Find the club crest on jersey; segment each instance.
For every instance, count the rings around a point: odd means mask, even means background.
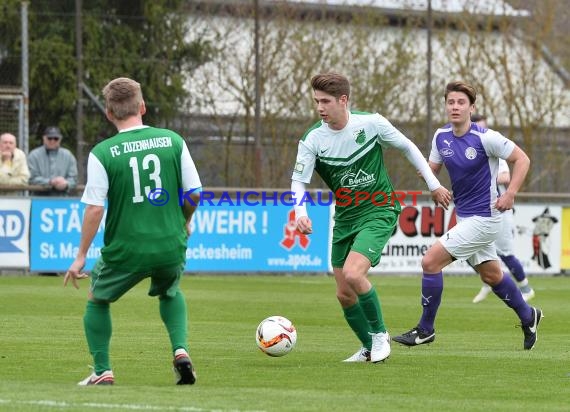
[[[477,157],[477,153],[476,149],[472,147],[468,147],[465,151],[465,157],[470,160],[472,160],[476,158]]]
[[[361,130],[355,131],[353,135],[355,139],[355,142],[360,145],[364,144],[366,140],[366,135],[364,129],[359,129]]]

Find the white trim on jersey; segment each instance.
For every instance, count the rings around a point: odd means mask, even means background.
[[[296,159],[296,163],[294,169],[292,179],[300,182],[308,184],[310,183],[315,166],[316,160],[316,153],[313,153],[311,150],[303,140],[301,140],[298,145],[298,150]]]
[[[507,161],[503,159],[499,158],[499,162],[498,173],[499,174],[507,172],[511,173],[510,172],[510,171]]]
[[[512,153],[515,147],[515,143],[504,136],[500,133],[491,129],[487,129],[486,133],[479,133],[473,130],[473,133],[480,136],[483,147],[485,150],[488,157],[493,157],[506,160]]]
[[[443,158],[441,154],[439,152],[436,141],[437,137],[441,132],[445,132],[450,130],[451,129],[447,129],[439,128],[441,129],[437,129],[432,140],[430,153],[428,159],[430,162],[438,164],[443,164]]]
[[[185,191],[194,190],[194,192],[200,192],[202,189],[202,185],[195,165],[191,156],[188,147],[184,142],[181,157],[181,169],[183,189]]]
[[[98,206],[104,206],[109,186],[108,177],[105,169],[102,164],[96,156],[90,153],[88,158],[87,173],[88,178],[81,201],[86,204]]]
[[[498,179],[502,174],[506,173],[510,175],[510,170],[507,161],[503,159],[499,158],[499,163],[497,175]],[[507,189],[507,185],[503,184],[499,184],[497,181],[497,186],[498,194],[501,195],[505,193]]]
[[[118,133],[130,132],[130,131],[147,128],[151,126],[145,125],[138,125],[136,126],[135,126],[119,130],[118,129]]]

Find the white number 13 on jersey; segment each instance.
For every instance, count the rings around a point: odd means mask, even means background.
[[[151,190],[162,189],[162,183],[160,177],[160,161],[157,155],[153,154],[147,154],[142,161],[142,170],[150,170],[149,177],[155,184],[153,189],[149,186],[144,186],[144,191],[145,195],[143,198],[140,179],[139,167],[136,156],[129,159],[129,165],[132,170],[134,194],[132,199],[133,203],[142,203],[146,196],[147,198]]]

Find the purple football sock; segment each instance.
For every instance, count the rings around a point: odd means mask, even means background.
[[[441,300],[443,289],[443,277],[442,272],[434,274],[428,274],[424,272],[422,280],[422,294],[421,303],[423,307],[423,312],[420,320],[418,326],[430,334],[434,329],[434,325],[435,319]]]
[[[498,255],[502,260],[509,269],[509,270],[518,282],[522,282],[526,277],[524,269],[520,261],[513,255],[507,255],[509,256],[502,255]]]
[[[531,307],[525,302],[519,289],[510,276],[503,275],[503,279],[496,285],[492,288],[494,293],[508,306],[516,312],[522,323],[524,325],[531,323],[533,315]]]

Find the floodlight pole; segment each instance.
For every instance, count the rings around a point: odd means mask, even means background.
[[[29,1],[21,1],[21,29],[22,37],[22,65],[21,69],[22,81],[22,93],[23,101],[21,104],[20,117],[19,121],[20,125],[19,146],[27,155],[29,151],[29,56],[28,11]]]
[[[263,150],[261,124],[261,69],[259,35],[259,0],[254,0],[254,38],[255,60],[255,138],[255,181],[258,188],[263,186]]]
[[[83,129],[83,119],[84,115],[83,108],[83,58],[82,35],[82,19],[81,15],[82,11],[82,0],[75,0],[75,31],[76,53],[77,66],[76,71],[76,138],[77,144],[76,151],[76,155],[78,167],[78,180],[81,184],[85,182],[85,171],[86,167],[84,149],[86,145],[84,140]]]

